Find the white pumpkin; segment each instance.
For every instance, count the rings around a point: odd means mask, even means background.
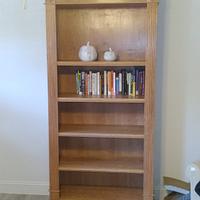
[[[79,51],[79,56],[80,60],[85,61],[93,61],[97,59],[97,53],[96,49],[92,46],[91,47],[90,42],[87,42],[87,45],[82,46]]]
[[[109,49],[109,50],[105,52],[104,53],[104,60],[109,61],[115,61],[117,58],[117,56],[115,52],[110,48]]]

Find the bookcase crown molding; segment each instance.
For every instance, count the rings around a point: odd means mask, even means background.
[[[103,5],[109,4],[107,5],[112,4],[123,4],[121,5],[130,4],[137,4],[154,3],[159,3],[159,0],[84,0],[86,1],[80,0],[46,0],[46,4],[63,5],[90,5],[90,4],[94,5],[98,5],[105,4]]]

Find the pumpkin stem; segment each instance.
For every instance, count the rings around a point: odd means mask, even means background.
[[[110,47],[109,49],[110,53],[112,50]]]
[[[90,44],[89,40],[87,43],[87,46],[91,45]]]

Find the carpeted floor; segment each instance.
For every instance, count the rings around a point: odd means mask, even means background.
[[[48,196],[43,196],[27,195],[18,195],[4,194],[0,194],[0,200],[49,200]]]

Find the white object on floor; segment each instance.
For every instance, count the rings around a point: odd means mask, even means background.
[[[200,199],[199,195],[195,192],[195,188],[198,183],[199,183],[200,179],[200,162],[195,162],[197,163],[194,163],[189,166],[188,165],[187,171],[188,172],[186,172],[191,184],[191,200],[200,200]]]

